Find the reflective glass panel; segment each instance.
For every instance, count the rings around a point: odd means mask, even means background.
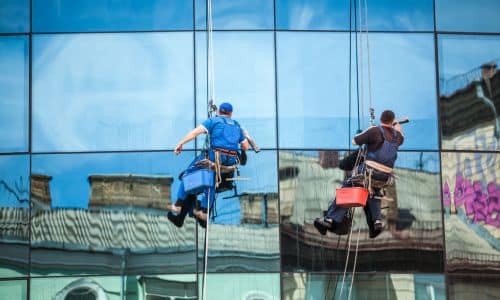
[[[281,148],[348,148],[349,142],[349,93],[349,35],[345,33],[327,33],[277,32],[278,88],[279,130],[279,142]]]
[[[124,282],[123,295],[124,295],[123,299],[130,300],[143,299],[147,300],[160,299],[169,299],[196,300],[197,298],[197,282],[196,274],[184,274],[180,275],[150,275],[128,276]]]
[[[280,273],[243,273],[239,274],[207,274],[206,281],[207,286],[206,291],[206,299],[246,299],[279,300],[280,298]],[[199,294],[201,300],[203,276],[199,276]]]
[[[500,11],[500,2],[496,0],[478,0],[474,1],[462,0],[436,0],[436,25],[438,30],[443,31],[476,32],[500,32],[500,21],[498,17],[498,11]]]
[[[171,152],[55,155],[35,155],[32,159],[32,176],[33,186],[32,199],[33,205],[31,217],[32,232],[31,239],[31,262],[33,275],[107,274],[111,273],[140,274],[192,272],[195,270],[195,223],[189,218],[181,229],[176,227],[167,219],[167,205],[175,201],[179,184],[178,175],[194,157],[193,152],[188,151],[177,157]]]
[[[444,279],[444,275],[429,275],[421,274],[417,275],[405,274],[376,275],[356,274],[353,284],[352,289],[350,289],[351,277],[347,276],[343,286],[342,285],[342,276],[308,273],[286,273],[283,275],[282,290],[283,299],[297,300],[332,299],[347,299],[349,293],[354,299],[446,299],[446,292]]]
[[[244,0],[212,0],[212,29],[230,29],[234,30],[241,29],[274,29],[274,0],[254,0],[250,1]],[[195,0],[196,9],[196,29],[206,29],[207,21],[206,17],[207,11],[206,0]]]
[[[273,46],[274,42],[273,32],[215,32],[213,37],[215,92],[216,104],[229,101],[233,106],[233,118],[237,120],[242,127],[246,128],[259,146],[263,148],[276,148],[276,126],[274,56]],[[206,34],[197,32],[196,39],[197,113],[197,124],[201,124],[207,115],[207,71]]]
[[[326,0],[276,0],[276,15],[277,29],[308,30],[348,30],[350,17],[349,0],[334,1]]]
[[[25,280],[16,280],[14,281],[0,281],[0,298],[3,299],[27,299],[27,281]]]
[[[93,34],[77,35],[34,35],[33,55],[33,151],[79,151],[94,150],[159,149],[172,148],[194,124],[193,60],[192,51],[193,40],[192,33],[164,33]]]
[[[498,273],[500,269],[500,182],[498,176],[500,176],[500,155],[496,153],[460,153],[442,153],[443,199],[445,227],[447,270],[453,272],[479,271],[483,273]]]
[[[88,0],[33,0],[33,32],[80,32],[158,30],[192,30],[193,8],[192,1],[149,0],[110,1]]]
[[[439,69],[442,145],[442,149],[491,150],[500,150],[500,73],[497,66],[500,61],[499,54],[500,38],[492,36],[480,36],[440,35],[438,40],[439,52]]]
[[[30,281],[30,300],[63,299],[101,299],[116,300],[121,299],[122,289],[122,277],[118,276],[112,277],[98,276],[100,277],[71,277],[49,278],[32,278]]]
[[[260,271],[275,272],[279,271],[279,214],[276,157],[276,151],[262,151],[257,154],[248,151],[248,160],[246,165],[240,167],[241,171],[240,176],[236,178],[229,190],[217,194],[215,204],[209,227],[208,270],[212,272],[219,271],[233,272],[252,271]],[[205,230],[200,230],[198,234],[198,246],[199,268],[203,269]]]
[[[499,275],[489,277],[480,275],[476,273],[477,274],[463,275],[448,275],[447,281],[448,283],[449,299],[500,299],[500,287],[498,283],[500,279]]]
[[[406,117],[410,118],[410,123],[403,125],[405,140],[400,149],[422,150],[438,150],[438,119],[436,93],[435,68],[435,54],[433,36],[429,34],[373,33],[369,35],[371,80],[368,75],[368,60],[365,36],[363,36],[363,49],[358,49],[359,83],[359,104],[356,98],[356,81],[353,82],[351,113],[352,119],[351,125],[352,137],[358,128],[358,108],[361,115],[365,116],[364,123],[359,121],[360,129],[369,125],[370,85],[373,104],[375,111],[375,121],[377,125],[381,113],[387,109],[393,110],[398,118]],[[353,61],[356,56],[355,51],[355,41],[353,41]],[[353,65],[353,75],[356,71],[357,66]]]
[[[28,245],[29,241],[29,194],[30,190],[29,173],[29,156],[25,155],[18,155],[14,156],[0,156],[0,277],[18,277],[26,275],[28,271],[29,249]]]
[[[366,1],[368,4],[368,26],[369,30],[386,30],[409,31],[434,31],[433,0],[401,0],[397,1],[389,0],[378,0],[376,1]],[[359,20],[359,13],[364,24],[367,15],[366,14],[364,1],[361,1],[362,5],[361,11],[357,8],[357,20]],[[359,1],[354,0],[355,3],[359,3]]]
[[[359,240],[357,271],[394,271],[443,272],[443,244],[439,179],[439,155],[433,152],[399,152],[395,172],[398,177],[395,184],[386,188],[386,193],[381,202],[383,229],[382,233],[374,239],[369,238],[368,226],[363,209],[357,209],[354,217],[352,241]],[[282,271],[343,271],[348,247],[346,235],[339,236],[329,232],[325,235],[320,235],[313,225],[314,219],[322,217],[336,193],[336,188],[340,187],[346,175],[338,167],[346,152],[326,151],[280,151],[279,156],[281,239]],[[355,251],[355,241],[351,246],[351,251]]]
[[[0,33],[10,33],[29,32],[30,28],[30,0],[2,0],[0,3]]]
[[[29,44],[27,36],[1,36],[0,41],[0,75],[0,152],[6,152],[27,151],[29,130],[28,125],[28,120],[29,62],[28,58]]]

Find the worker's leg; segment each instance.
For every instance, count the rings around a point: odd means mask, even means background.
[[[364,208],[367,224],[369,228],[369,237],[374,238],[380,234],[382,230],[381,213],[381,200],[374,197],[370,197],[367,202],[366,206]],[[375,195],[377,195],[378,191],[377,189]]]

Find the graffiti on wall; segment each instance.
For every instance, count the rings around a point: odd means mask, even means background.
[[[494,153],[454,153],[449,155],[455,156],[454,161],[446,171],[443,168],[443,174],[447,171],[449,175],[444,177],[443,186],[443,202],[445,209],[452,213],[456,213],[461,210],[464,214],[470,223],[486,224],[500,229],[500,191],[497,179],[497,172],[499,168],[497,160],[497,155]],[[446,165],[446,159],[452,156],[445,156],[442,163]],[[453,176],[448,176],[452,174],[456,174]]]

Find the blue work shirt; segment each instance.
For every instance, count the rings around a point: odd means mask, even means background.
[[[245,137],[241,128],[239,124],[234,120],[228,117],[224,116],[216,116],[205,120],[201,125],[207,130],[210,137],[210,143],[212,148],[220,148],[237,151],[241,142],[245,140]]]

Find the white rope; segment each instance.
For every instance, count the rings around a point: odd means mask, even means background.
[[[367,4],[368,0],[364,0],[365,12],[365,33],[367,52],[367,56],[368,78],[368,83],[370,107],[370,116],[371,124],[373,127],[374,123],[374,111],[373,96],[372,92],[371,71],[370,50],[369,43],[369,39],[368,18],[368,8]]]
[[[351,296],[351,293],[355,275],[355,273],[357,262],[358,249],[361,227],[358,227],[357,239],[356,244],[354,260],[350,286],[348,296],[348,300],[350,300]],[[351,228],[352,230],[352,225]],[[354,219],[354,216],[353,217]]]
[[[207,60],[207,66],[208,70],[207,74],[208,88],[208,97],[207,102],[208,116],[211,117],[212,111],[212,104],[215,104],[215,75],[214,66],[213,43],[213,35],[212,12],[212,0],[207,0],[206,4],[207,6],[207,53],[208,51]],[[209,228],[210,218],[210,212],[211,190],[209,186],[207,196],[207,216],[205,232],[204,258],[204,262],[202,299],[207,299],[207,281],[208,259]]]
[[[348,264],[350,252],[352,232],[352,227],[353,229],[352,223],[354,220],[354,218],[355,208],[353,208],[352,216],[351,225],[350,231],[348,237],[348,243],[346,260],[342,278],[341,288],[339,298],[340,299],[342,298],[344,285],[346,275],[347,271]]]

